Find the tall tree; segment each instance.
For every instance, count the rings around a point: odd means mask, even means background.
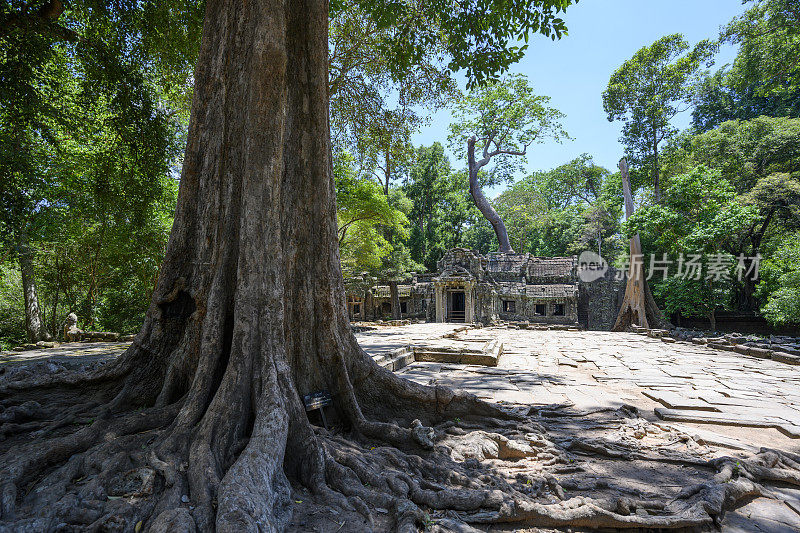
[[[145,38],[151,34],[148,28],[158,28],[160,10],[149,4],[140,12],[138,6],[125,5],[106,13],[100,6],[73,5],[68,9],[59,1],[41,2],[13,2],[0,5],[0,76],[4,81],[0,96],[0,218],[7,231],[0,236],[0,247],[14,251],[20,265],[31,341],[47,336],[42,301],[48,297],[37,289],[37,267],[40,242],[48,239],[57,219],[90,218],[109,220],[124,211],[125,224],[130,230],[148,224],[149,205],[160,197],[168,181],[163,179],[176,151],[176,124],[163,96],[162,79],[148,76],[152,57]],[[86,306],[81,309],[93,322],[97,285],[90,288]],[[141,23],[141,15],[152,16],[146,29]],[[141,28],[134,36],[130,29],[135,26]],[[94,283],[98,277],[90,274],[87,278]],[[58,325],[50,324],[54,333]]]
[[[613,73],[603,94],[603,106],[610,122],[617,120],[624,122],[621,140],[632,163],[649,166],[655,200],[659,201],[661,190],[659,166],[659,146],[678,131],[670,122],[678,114],[688,109],[692,98],[694,81],[703,62],[711,58],[714,46],[708,41],[702,41],[690,50],[689,44],[681,34],[672,34],[642,48]]]
[[[740,46],[733,67],[734,83],[739,87],[757,82],[756,95],[766,96],[800,90],[800,8],[795,0],[744,0],[752,6],[722,30],[721,40]]]
[[[714,259],[724,257],[732,261],[740,253],[749,255],[745,249],[733,252],[732,247],[743,245],[749,232],[758,225],[759,209],[737,194],[734,188],[718,171],[699,166],[686,173],[671,177],[660,204],[645,206],[637,211],[627,222],[628,233],[641,234],[644,249],[652,256],[667,253],[675,262],[668,279],[653,278],[657,285],[656,292],[662,296],[667,311],[685,316],[707,317],[715,329],[715,310],[719,307],[730,307],[733,302],[732,293],[736,283],[755,286],[752,276],[743,276],[739,281],[725,269],[724,276],[709,276],[708,268]],[[740,305],[739,310],[748,310],[748,306]],[[751,267],[748,261],[744,268]]]
[[[130,530],[141,519],[151,531],[274,531],[286,528],[291,512],[289,476],[335,504],[369,514],[361,498],[347,499],[329,485],[351,494],[355,481],[346,467],[347,445],[312,428],[300,399],[307,393],[330,390],[337,415],[356,435],[412,449],[433,448],[429,424],[469,414],[503,416],[502,412],[467,393],[414,384],[378,366],[358,345],[348,324],[340,269],[328,118],[328,2],[306,0],[251,2],[208,0],[197,67],[189,132],[174,223],[165,258],[144,324],[128,352],[93,375],[3,385],[4,416],[19,414],[39,422],[17,425],[20,433],[2,459],[2,517],[39,530],[83,524],[82,504],[55,505],[71,492],[71,502],[88,502],[96,524],[123,523]],[[456,40],[454,61],[488,77],[506,58],[480,55],[514,34],[559,27],[555,12],[570,1],[544,0],[524,9],[512,3],[488,14],[442,2],[424,3],[424,9],[438,9]],[[408,496],[398,501],[387,485],[380,501],[394,502],[398,529],[410,529],[421,514],[415,504],[434,503],[404,472]],[[114,498],[98,504],[97,494],[124,476],[141,480],[148,496],[120,506]],[[433,496],[438,507],[480,508],[491,492],[447,490]],[[395,449],[392,459],[437,478],[437,468],[421,465]],[[41,436],[61,427],[49,442],[30,441],[28,433],[34,425]],[[34,409],[29,401],[55,399],[62,409]],[[93,422],[73,433],[61,430],[89,419]],[[375,10],[391,21],[394,4]],[[375,454],[375,473],[391,464]],[[72,483],[96,472],[89,484]]]
[[[800,260],[800,231],[788,232],[776,239],[777,245],[773,254],[766,258],[760,273],[759,292],[764,304],[761,309],[765,317],[773,323],[778,324],[797,324],[800,320]]]
[[[621,306],[612,331],[623,331],[633,324],[646,328],[661,327],[665,322],[654,300],[645,276],[642,258],[642,249],[640,236],[637,232],[630,238],[630,247],[629,264],[626,287]],[[619,162],[624,198],[626,220],[631,218],[634,214],[634,207],[631,187],[629,179],[627,161],[623,157]]]
[[[748,121],[727,121],[710,131],[696,135],[683,135],[665,151],[665,169],[673,175],[689,174],[697,164],[716,169],[738,197],[738,202],[752,207],[756,214],[753,218],[739,219],[748,222],[747,226],[728,239],[716,241],[725,252],[735,256],[764,254],[763,246],[772,233],[791,230],[798,219],[797,209],[799,180],[797,174],[800,169],[800,119],[759,117]],[[735,280],[733,284],[738,308],[744,311],[753,311],[758,307],[755,298],[755,281],[746,278],[741,281]]]
[[[354,155],[360,169],[359,174],[376,178],[384,187],[384,192],[388,195],[389,186],[411,154],[411,135],[427,120],[416,111],[420,108],[435,110],[446,105],[457,93],[456,81],[443,63],[446,57],[444,40],[434,40],[407,69],[400,71],[395,69],[394,55],[390,44],[393,40],[394,26],[387,26],[368,14],[359,3],[343,3],[333,9],[330,25],[329,47],[330,65],[329,75],[332,137],[334,152],[347,151]],[[412,18],[419,15],[412,11],[402,16]]]
[[[407,233],[408,219],[403,209],[398,209],[404,202],[391,196],[387,196],[379,185],[371,180],[356,176],[353,159],[346,153],[337,155],[333,167],[336,187],[338,235],[342,268],[345,277],[358,276],[365,272],[375,271],[381,266],[383,258],[391,252],[392,246],[385,236],[386,230],[402,234]]]
[[[711,75],[706,75],[698,85],[694,99],[692,115],[692,126],[694,131],[701,133],[714,129],[726,121],[737,120],[751,120],[760,116],[800,118],[800,87],[771,91],[766,95],[761,94],[761,80],[740,79],[735,73],[735,69],[722,69]]]
[[[436,264],[446,250],[461,245],[464,230],[467,224],[471,223],[478,212],[474,208],[468,192],[468,184],[462,173],[454,172],[441,144],[437,142],[428,147],[420,147],[416,150],[415,157],[404,180],[403,189],[413,204],[410,216],[412,226],[409,243],[411,258],[432,270],[436,268]]]
[[[523,163],[529,146],[553,138],[557,140],[567,136],[559,123],[564,114],[553,108],[548,107],[549,97],[535,95],[526,78],[521,75],[510,75],[506,79],[476,88],[457,102],[454,113],[455,122],[451,124],[449,139],[452,149],[458,154],[467,156],[470,191],[476,206],[493,227],[499,242],[498,252],[513,253],[504,223],[483,193],[478,174],[494,159],[495,163],[484,184],[494,184],[510,180]]]
[[[764,115],[774,117],[800,117],[800,64],[797,59],[800,54],[800,12],[794,0],[746,0],[750,7],[721,30],[720,40],[738,47],[738,52],[731,66],[705,77],[698,88],[693,115],[693,125],[696,131],[705,132],[728,120],[749,120]]]

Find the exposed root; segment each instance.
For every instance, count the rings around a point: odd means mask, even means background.
[[[339,376],[338,425],[329,431],[311,426],[291,382],[290,371],[280,360],[252,371],[246,361],[232,362],[211,352],[208,364],[226,368],[228,374],[195,383],[214,391],[187,392],[178,402],[132,411],[130,393],[139,386],[114,387],[109,403],[72,404],[63,411],[30,399],[6,402],[0,417],[3,431],[15,444],[5,455],[0,503],[0,528],[7,523],[20,530],[50,531],[60,523],[88,529],[128,529],[141,522],[148,532],[285,530],[293,510],[290,477],[300,482],[328,506],[362,516],[366,530],[389,518],[395,531],[477,531],[468,524],[516,523],[544,527],[695,529],[719,522],[725,511],[748,498],[771,495],[766,483],[800,484],[800,457],[768,448],[749,458],[705,457],[690,446],[684,451],[644,442],[663,431],[636,416],[632,410],[576,412],[559,405],[535,410],[526,419],[465,393],[419,386],[376,368],[364,370],[358,365]],[[695,469],[702,478],[676,494],[666,494],[657,486],[646,492],[591,476],[586,461],[597,460],[627,464],[637,461],[679,465]],[[616,439],[589,435],[552,433],[552,427],[575,424],[611,431]],[[348,375],[369,375],[383,386],[383,404],[378,404],[374,386],[351,387]],[[52,436],[46,442],[20,440],[27,434]],[[249,372],[259,372],[258,385],[250,389]],[[401,422],[391,422],[391,412],[402,407]],[[164,401],[164,393],[151,396],[155,406]]]

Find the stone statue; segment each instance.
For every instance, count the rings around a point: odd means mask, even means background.
[[[74,313],[70,313],[67,317],[64,327],[64,339],[69,342],[75,342],[80,340],[83,333],[83,331],[77,327],[78,316]]]

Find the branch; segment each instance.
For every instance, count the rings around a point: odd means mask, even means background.
[[[484,143],[483,154],[483,158],[488,160],[487,157],[490,144],[494,141],[495,134],[493,132],[491,135],[485,138],[486,139]]]
[[[521,156],[526,156],[527,149],[530,145],[532,141],[525,144],[522,151],[514,150],[506,150],[498,149],[490,154],[489,158],[496,156],[494,155],[498,155],[505,154],[503,155]]]
[[[25,31],[33,31],[45,35],[51,35],[68,42],[84,42],[84,38],[74,31],[55,22],[65,10],[64,5],[58,0],[51,0],[34,14],[29,14],[26,10],[8,15],[0,26],[0,37],[5,37],[10,34],[12,30],[19,28]]]

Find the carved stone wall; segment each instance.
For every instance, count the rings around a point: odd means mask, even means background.
[[[458,321],[491,323],[499,320],[551,324],[580,324],[589,329],[610,329],[615,321],[625,281],[615,279],[616,271],[610,268],[605,277],[590,283],[580,282],[576,276],[576,257],[541,258],[525,254],[493,253],[486,257],[466,248],[455,248],[447,251],[437,263],[437,273],[416,274],[398,285],[403,318],[420,319],[430,321]],[[348,303],[352,319],[386,319],[390,313],[389,285],[374,283],[365,291],[359,284],[361,300],[348,293]],[[464,313],[455,312],[454,293],[463,292]],[[363,301],[361,316],[352,316],[353,303]]]
[[[625,278],[617,279],[618,271],[611,266],[603,277],[593,282],[580,282],[579,287],[579,293],[578,297],[579,313],[578,322],[587,329],[608,331],[613,326],[622,302],[625,288]]]

